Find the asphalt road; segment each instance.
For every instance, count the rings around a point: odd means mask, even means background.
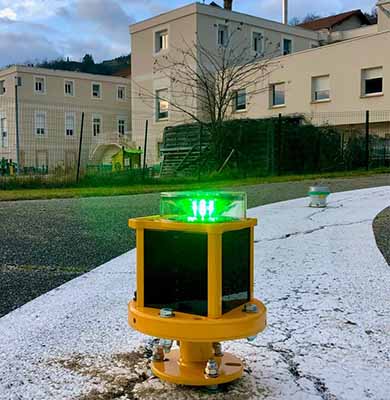
[[[127,226],[127,219],[134,217],[159,213],[159,194],[146,194],[127,196],[71,199],[5,202],[0,203],[0,317],[39,295],[58,286],[63,283],[127,251],[135,246],[134,234]],[[251,207],[305,196],[312,181],[281,183],[237,187],[233,190],[245,190],[248,195],[248,206]],[[369,177],[346,179],[334,179],[323,182],[329,184],[333,192],[380,186],[390,185],[390,174]],[[386,226],[378,231],[380,235],[387,235]],[[384,241],[379,238],[378,243],[388,243],[388,236]]]
[[[390,265],[390,207],[389,207],[383,211],[379,214],[374,221],[374,231],[378,247],[381,251],[388,264]],[[389,203],[390,205],[390,198]]]

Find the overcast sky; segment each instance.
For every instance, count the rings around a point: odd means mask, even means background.
[[[69,57],[74,60],[80,60],[85,53],[92,53],[95,60],[99,61],[130,53],[129,42],[128,25],[141,20],[189,3],[192,0],[4,0],[0,0],[0,66],[17,63],[64,57]],[[309,13],[315,13],[324,16],[358,8],[369,11],[374,6],[375,0],[289,0],[289,17],[301,17]],[[281,0],[234,0],[234,10],[279,21],[281,16]],[[215,0],[221,4],[223,0]]]

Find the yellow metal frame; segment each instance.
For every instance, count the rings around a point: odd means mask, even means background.
[[[255,299],[250,302],[256,304],[258,309],[258,313],[249,313],[243,312],[243,306],[234,309],[218,318],[205,317],[189,314],[179,312],[175,312],[175,318],[160,318],[158,309],[144,307],[138,308],[135,301],[129,302],[129,325],[138,331],[151,336],[174,340],[181,340],[195,342],[203,342],[207,341],[214,342],[233,340],[253,336],[266,328],[266,309],[263,303]]]
[[[254,227],[257,223],[257,219],[249,218],[244,220],[221,223],[207,224],[185,223],[167,220],[157,216],[129,219],[129,227],[136,230],[137,258],[137,293],[136,308],[144,307],[144,230],[166,230],[202,233],[208,233],[208,318],[219,318],[222,314],[222,242],[222,234],[225,232],[250,228],[250,286],[250,298],[253,299],[254,271],[253,239],[254,235]]]
[[[136,300],[129,302],[129,325],[138,331],[151,336],[180,341],[180,350],[175,350],[169,354],[165,360],[152,362],[152,371],[161,378],[172,383],[192,385],[211,385],[228,382],[239,378],[242,374],[243,369],[241,361],[231,354],[226,353],[220,357],[214,354],[212,343],[254,336],[266,328],[266,308],[263,303],[253,297],[254,275],[254,253],[253,249],[254,231],[257,220],[249,218],[243,220],[221,223],[184,223],[164,219],[158,216],[129,219],[129,227],[136,230],[137,252],[137,293]],[[176,312],[174,318],[162,318],[158,315],[160,310],[144,306],[144,230],[167,230],[188,232],[207,233],[208,237],[208,313],[207,317],[184,313]],[[258,311],[254,313],[243,312],[243,306],[238,307],[222,315],[222,233],[250,228],[250,303],[256,304]],[[210,358],[214,358],[219,366],[219,378],[212,378],[205,376],[204,371],[205,362]]]

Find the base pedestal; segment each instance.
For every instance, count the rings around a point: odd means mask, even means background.
[[[221,356],[214,356],[213,348],[211,343],[201,343],[181,342],[180,349],[175,349],[165,355],[164,361],[153,361],[151,367],[154,374],[161,379],[171,383],[194,386],[213,386],[233,381],[241,377],[243,373],[243,366],[241,360],[229,353],[225,353]],[[210,358],[214,359],[218,365],[218,376],[214,377],[210,377],[205,374],[205,369],[207,362]]]

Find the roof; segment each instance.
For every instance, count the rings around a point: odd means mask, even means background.
[[[354,16],[356,16],[360,18],[363,24],[367,25],[371,25],[370,20],[363,13],[360,9],[357,9],[339,14],[317,19],[315,20],[300,24],[296,25],[305,29],[315,30],[315,31],[323,29],[331,29],[335,26]]]
[[[20,65],[14,65],[4,69],[0,69],[0,76],[3,76],[16,73],[25,73],[38,75],[58,77],[63,78],[86,79],[86,80],[111,82],[121,84],[128,84],[130,79],[120,76],[107,75],[86,73],[77,71],[71,71],[54,69],[50,69]]]
[[[153,29],[160,25],[164,25],[184,17],[196,15],[209,16],[218,19],[227,19],[233,23],[242,23],[269,30],[281,32],[282,34],[293,35],[316,41],[318,40],[318,33],[312,30],[303,28],[299,26],[286,25],[278,22],[239,12],[227,10],[221,7],[218,7],[207,4],[203,4],[198,1],[190,4],[164,13],[130,25],[129,30],[132,35],[147,29]]]

